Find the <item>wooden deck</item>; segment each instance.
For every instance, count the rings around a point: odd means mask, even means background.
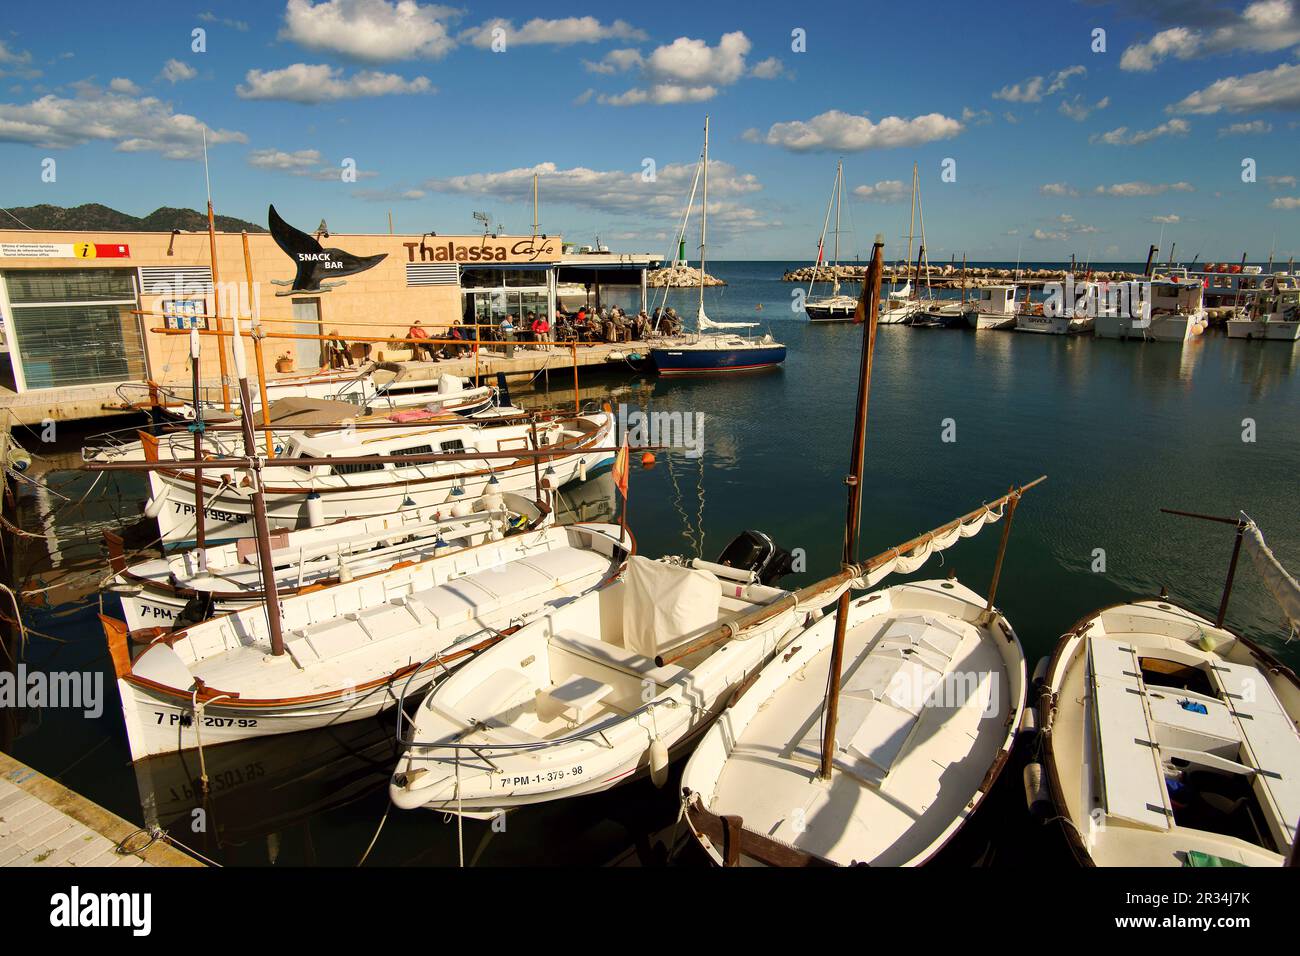
[[[124,867],[149,866],[196,867],[205,865],[162,840],[153,842],[138,826],[110,812],[11,757],[0,752],[0,866],[93,867]],[[130,845],[144,847],[133,853],[118,852],[118,846],[129,839]]]

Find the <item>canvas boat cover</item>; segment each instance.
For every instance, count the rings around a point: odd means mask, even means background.
[[[624,582],[623,631],[625,649],[651,659],[661,652],[681,642],[686,636],[718,623],[721,594],[719,580],[710,572],[652,560],[635,554],[628,559]]]

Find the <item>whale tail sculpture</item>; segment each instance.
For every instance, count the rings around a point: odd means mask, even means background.
[[[268,223],[271,235],[277,244],[296,264],[296,274],[292,281],[272,280],[275,285],[289,285],[288,291],[276,293],[282,295],[328,291],[344,283],[323,281],[356,274],[372,268],[388,256],[384,254],[365,257],[357,256],[340,249],[322,247],[318,239],[286,223],[271,204],[268,211]]]

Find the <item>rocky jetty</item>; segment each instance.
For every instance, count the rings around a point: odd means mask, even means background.
[[[968,287],[975,287],[1016,282],[1026,285],[1035,285],[1047,282],[1064,282],[1068,269],[1023,269],[1019,270],[1000,268],[968,267],[964,273],[964,281]],[[920,269],[920,282],[939,288],[959,288],[963,282],[963,269],[949,264],[939,266],[933,265]],[[861,281],[865,274],[867,266],[841,265],[837,267],[821,266],[816,271],[818,281],[830,281],[834,276],[841,281]],[[1143,279],[1142,274],[1125,271],[1108,271],[1094,270],[1089,273],[1090,280],[1101,282],[1129,281]],[[883,277],[886,282],[904,282],[914,277],[915,267],[885,267]],[[808,266],[785,272],[782,280],[792,282],[807,282],[813,278],[814,267]],[[1086,270],[1080,266],[1074,273],[1076,281],[1081,280]]]
[[[700,273],[698,269],[683,265],[677,265],[673,267],[651,270],[647,274],[647,286],[659,288],[667,287],[671,288],[696,287],[700,284]],[[704,277],[704,286],[723,286],[727,284],[723,281],[706,273]]]

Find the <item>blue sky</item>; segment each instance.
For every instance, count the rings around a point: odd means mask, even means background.
[[[1286,258],[1299,248],[1300,0],[1121,0],[1113,2],[862,4],[720,3],[435,5],[404,0],[280,0],[243,3],[8,4],[0,41],[0,206],[100,202],[139,216],[163,205],[203,208],[200,129],[208,128],[217,211],[264,223],[267,202],[304,228],[325,218],[333,232],[385,232],[390,209],[398,231],[475,232],[475,209],[515,232],[531,229],[530,174],[541,171],[542,229],[621,250],[666,250],[686,201],[706,114],[711,115],[710,256],[718,258],[810,258],[815,252],[837,159],[844,159],[847,197],[842,248],[865,254],[876,231],[885,233],[892,258],[906,233],[912,162],[918,162],[928,242],[934,259],[1140,259],[1151,242],[1177,242],[1180,259]],[[56,160],[55,182],[41,180],[44,159]],[[340,176],[347,159],[356,163],[356,181]],[[1242,182],[1246,159],[1253,160],[1255,182]],[[945,160],[954,161],[955,181],[942,180]],[[204,51],[194,51],[193,30],[203,29]]]

